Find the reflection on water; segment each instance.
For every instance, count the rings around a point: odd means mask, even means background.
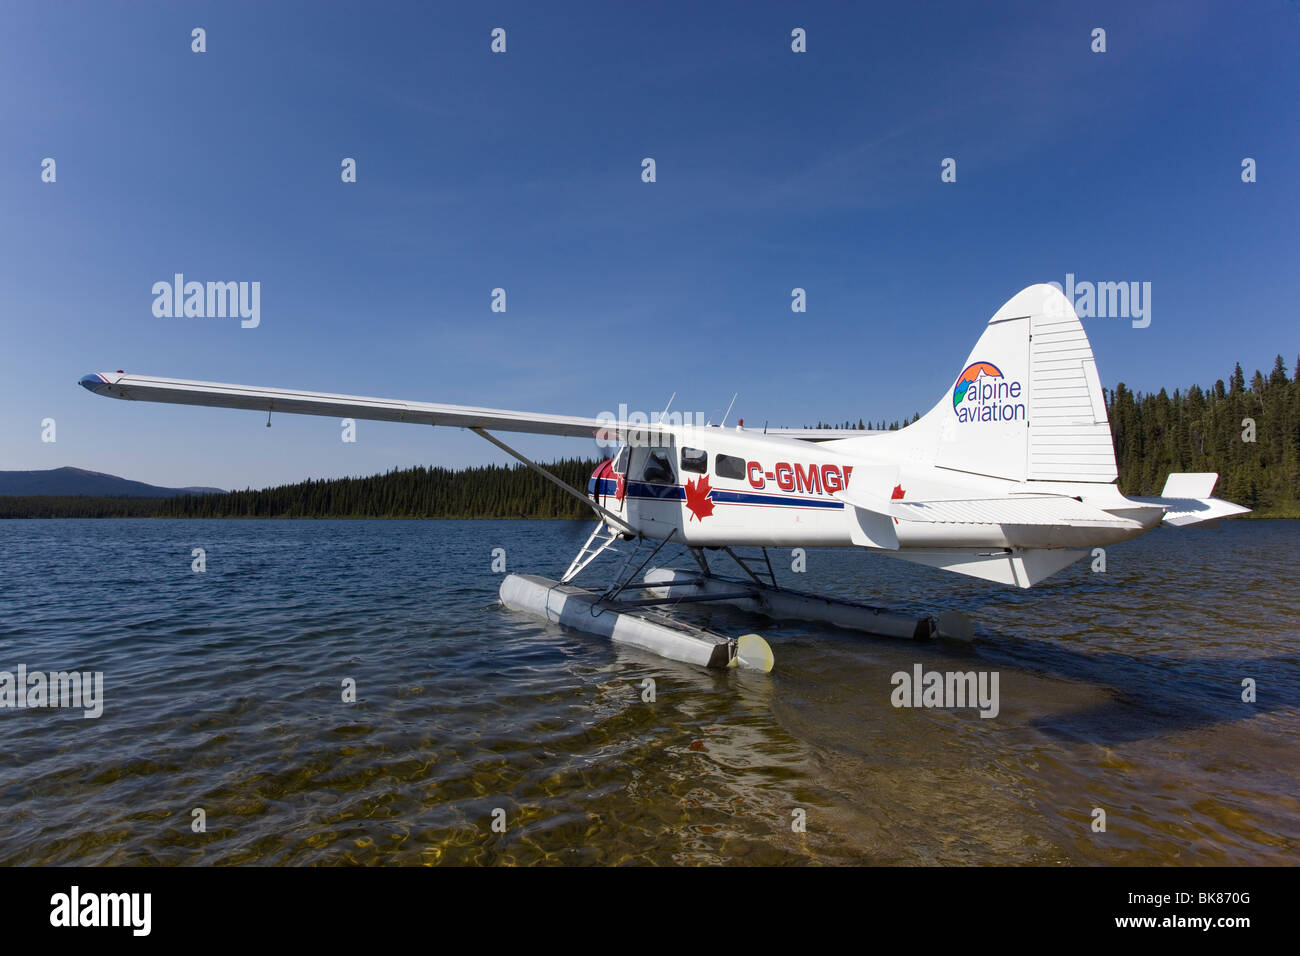
[[[107,703],[98,721],[60,710],[0,710],[0,863],[558,863],[1231,864],[1293,862],[1300,831],[1300,634],[1293,605],[1300,588],[1296,522],[1235,522],[1213,531],[1160,532],[1109,550],[1105,575],[1081,562],[1041,587],[1022,593],[867,554],[812,550],[806,575],[785,575],[790,583],[923,613],[959,608],[976,620],[978,642],[914,645],[797,623],[774,624],[727,608],[691,607],[690,615],[725,633],[763,632],[777,655],[774,673],[708,672],[554,628],[496,606],[491,549],[505,547],[509,568],[558,576],[589,530],[587,524],[532,522],[135,521],[1,521],[0,670],[103,670]],[[983,720],[976,711],[892,707],[890,675],[918,664],[933,671],[998,671],[1001,713]],[[191,572],[191,548],[207,549],[207,572]],[[358,703],[341,702],[344,679],[356,680]],[[1257,682],[1257,703],[1241,702],[1243,679]],[[191,831],[193,809],[205,810],[207,832]],[[1092,832],[1094,808],[1106,811],[1106,832]],[[655,680],[655,701],[642,700],[645,678]],[[504,811],[505,833],[491,830],[496,810]]]

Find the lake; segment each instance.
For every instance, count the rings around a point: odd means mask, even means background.
[[[542,623],[498,607],[494,549],[502,548],[508,569],[559,577],[591,528],[590,522],[0,520],[0,671],[102,671],[102,716],[87,719],[78,708],[0,708],[0,863],[9,864],[1018,864],[1294,864],[1300,825],[1300,521],[1228,521],[1218,530],[1162,530],[1107,550],[1104,574],[1082,561],[1036,588],[1022,592],[862,552],[809,550],[806,573],[793,573],[789,551],[772,551],[781,582],[922,614],[959,609],[976,623],[974,643],[898,641],[695,605],[688,615],[726,634],[763,633],[775,651],[774,672],[705,671]],[[1000,706],[989,719],[970,707],[895,707],[893,675],[921,671],[997,673]]]

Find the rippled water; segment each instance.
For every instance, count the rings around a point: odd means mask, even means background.
[[[1109,550],[1104,575],[1082,562],[1026,593],[861,553],[811,550],[806,575],[783,574],[789,583],[926,613],[960,608],[977,622],[975,644],[899,642],[696,606],[692,614],[724,633],[763,632],[776,652],[774,673],[708,672],[555,628],[497,607],[491,551],[504,547],[509,569],[558,576],[590,528],[584,522],[0,521],[0,670],[103,670],[106,703],[99,720],[66,710],[0,710],[0,863],[719,863],[1294,863],[1300,832],[1299,522],[1227,522],[1220,531],[1161,531]],[[998,671],[1001,713],[985,720],[972,710],[893,708],[891,674],[919,663],[927,670]],[[1242,679],[1256,680],[1258,701],[1242,703]],[[344,679],[357,681],[358,703],[341,701]],[[206,549],[206,572],[192,572],[192,548]],[[1106,832],[1092,832],[1094,807],[1106,811]],[[207,832],[192,832],[193,809],[205,811]],[[656,680],[656,701],[642,701],[644,678]],[[505,810],[505,833],[491,830],[494,810]]]

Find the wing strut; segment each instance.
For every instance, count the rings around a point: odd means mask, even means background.
[[[595,511],[607,521],[612,522],[629,532],[633,532],[631,526],[613,512],[597,504],[584,494],[503,442],[480,427],[471,427],[470,430],[501,449]]]

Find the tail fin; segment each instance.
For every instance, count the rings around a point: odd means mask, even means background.
[[[1118,475],[1103,393],[1090,344],[1070,301],[1055,286],[1040,284],[1023,289],[996,312],[958,373],[955,381],[933,409],[912,425],[894,434],[910,454],[909,459],[951,470],[1018,481],[1030,480],[1112,482]]]

